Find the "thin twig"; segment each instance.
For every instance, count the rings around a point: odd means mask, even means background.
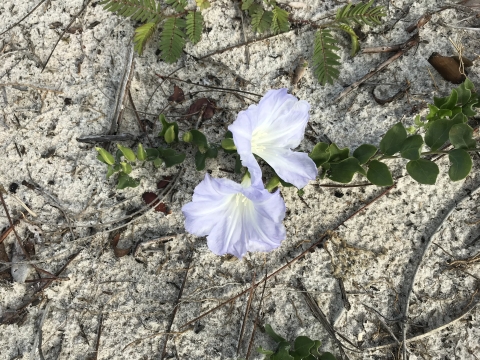
[[[49,55],[42,68],[41,72],[43,72],[45,69],[58,44],[66,32],[70,27],[83,12],[87,7],[91,0],[87,0],[87,1],[79,12],[79,13],[73,16],[72,19],[65,29],[64,29],[62,33],[58,39]]]
[[[175,302],[174,308],[170,322],[167,328],[167,333],[170,333],[175,319],[176,314],[179,308],[179,304],[184,290],[188,274],[193,257],[192,253],[191,255],[190,253],[187,266],[182,284],[180,288],[179,293]],[[161,357],[160,356],[160,360],[163,360],[166,354],[167,346],[168,341],[171,335],[167,335],[164,344]]]
[[[255,280],[255,272],[253,275],[252,281],[251,292],[250,290],[248,301],[246,306],[245,313],[242,324],[240,332],[240,334],[237,346],[237,351],[236,353],[237,357],[240,351],[240,350],[246,323],[250,309],[253,298],[255,287],[254,288]]]
[[[21,22],[34,12],[37,8],[43,4],[46,0],[41,0],[37,5],[22,18],[18,21],[12,25],[0,34],[0,36],[4,34],[21,23]]]
[[[432,233],[426,241],[422,253],[420,254],[420,258],[415,267],[413,271],[413,274],[409,277],[410,281],[407,290],[405,305],[403,311],[402,317],[404,321],[402,328],[403,352],[402,350],[404,360],[407,360],[407,347],[406,349],[408,324],[407,322],[410,299],[417,275],[423,260],[423,259],[429,248],[433,238],[440,229],[442,228],[446,221],[457,207],[459,205],[464,201],[468,199],[480,189],[480,184],[452,206],[449,210],[443,217]]]
[[[254,325],[252,331],[246,356],[246,360],[248,360],[252,349],[255,335],[257,326],[257,321],[259,321],[260,315],[260,311],[261,311],[266,287],[267,281],[265,281],[263,287],[261,295],[259,304],[258,305],[257,313],[254,321]],[[267,277],[267,272],[266,270],[265,277]]]
[[[401,48],[396,54],[392,56],[387,60],[380,64],[378,67],[371,71],[359,80],[355,82],[339,94],[334,100],[335,103],[342,99],[344,97],[349,94],[356,89],[363,83],[372,77],[392,63],[406,53],[410,49],[419,43],[420,39],[418,34],[416,34],[405,42]]]

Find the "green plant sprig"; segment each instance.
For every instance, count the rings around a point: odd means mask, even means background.
[[[193,44],[199,43],[201,37],[203,26],[203,18],[200,12],[186,10],[187,0],[166,0],[166,4],[170,5],[178,13],[171,15],[166,15],[162,9],[161,3],[154,0],[103,0],[99,3],[105,6],[103,8],[124,17],[129,17],[134,20],[145,23],[135,29],[135,34],[133,39],[135,51],[140,55],[143,53],[146,43],[153,35],[158,27],[163,27],[160,36],[159,48],[161,51],[161,58],[168,63],[174,63],[181,57],[183,48],[187,39]],[[211,6],[208,0],[196,0],[197,5],[201,11]]]
[[[266,323],[265,328],[265,332],[278,344],[277,351],[272,351],[258,346],[257,350],[260,354],[265,355],[264,359],[267,360],[336,360],[336,357],[332,354],[328,352],[320,352],[321,341],[317,340],[313,340],[306,336],[298,336],[294,341],[293,348],[289,341],[288,341],[276,333],[270,325]]]
[[[317,30],[314,42],[314,49],[312,59],[314,69],[314,73],[317,79],[322,85],[331,84],[339,77],[340,73],[339,66],[341,65],[338,53],[341,49],[335,45],[337,42],[330,31],[335,30],[340,30],[348,34],[351,40],[351,51],[350,55],[354,57],[360,49],[359,39],[353,28],[354,25],[364,25],[373,26],[381,24],[381,18],[386,16],[385,9],[381,6],[373,6],[374,0],[370,0],[368,3],[348,4],[338,9],[334,20],[319,25],[315,24]],[[264,0],[257,3],[253,0],[242,0],[242,10],[246,10],[251,17],[251,24],[254,32],[262,33],[269,30],[276,34],[290,30],[289,16],[288,12],[278,7],[275,0]],[[272,8],[272,10],[267,10],[267,8]]]
[[[364,144],[355,149],[351,155],[349,148],[340,148],[335,144],[317,143],[309,155],[321,172],[320,177],[344,184],[351,182],[356,173],[365,176],[373,185],[384,186],[393,186],[393,177],[385,161],[391,159],[405,159],[407,173],[419,183],[434,185],[439,174],[439,166],[425,157],[437,154],[447,154],[450,162],[448,174],[452,181],[458,181],[466,178],[472,169],[471,153],[480,151],[480,147],[473,138],[473,129],[466,123],[469,117],[476,115],[475,109],[480,107],[480,97],[475,91],[473,83],[467,78],[464,83],[452,90],[449,96],[442,98],[434,98],[434,104],[429,104],[429,111],[423,121],[420,115],[415,116],[415,125],[407,128],[400,122],[391,127],[381,139],[379,146]],[[118,173],[118,189],[138,186],[139,182],[129,176],[137,162],[152,162],[157,168],[163,165],[169,167],[182,163],[186,157],[186,153],[178,152],[172,148],[173,144],[182,142],[195,148],[195,166],[198,171],[204,170],[208,159],[217,158],[220,149],[229,154],[235,154],[235,173],[241,173],[242,167],[231,133],[227,132],[221,143],[211,143],[201,131],[194,129],[185,132],[180,140],[178,122],[168,122],[163,114],[158,117],[163,129],[157,135],[166,142],[167,147],[149,148],[145,149],[139,143],[136,155],[132,149],[119,145],[115,156],[102,148],[96,148],[98,152],[97,158],[108,166],[107,178]],[[270,191],[280,185],[287,187],[294,186],[283,181],[275,174],[266,182],[266,188]],[[450,150],[441,150],[448,141],[454,147]],[[423,151],[424,146],[430,147],[429,151]],[[424,130],[424,135],[419,134],[420,130]]]
[[[467,177],[472,167],[472,160],[470,154],[479,150],[473,137],[473,130],[467,123],[468,117],[477,114],[473,108],[480,108],[480,100],[472,82],[468,78],[464,83],[452,91],[450,95],[444,98],[434,98],[434,105],[429,105],[429,112],[424,123],[419,115],[415,117],[415,126],[406,129],[400,122],[391,127],[380,141],[379,147],[369,144],[364,144],[357,148],[351,156],[348,148],[341,149],[335,144],[318,143],[309,155],[322,170],[321,178],[327,178],[335,182],[350,183],[356,173],[366,176],[371,183],[380,186],[393,186],[393,179],[389,168],[382,160],[402,158],[408,160],[406,167],[407,172],[413,179],[422,184],[435,184],[439,171],[437,164],[423,157],[436,154],[448,154],[450,165],[448,173],[451,181],[458,181]],[[453,146],[452,150],[445,151],[440,150],[448,141]],[[426,129],[424,136],[416,133],[422,128]],[[430,151],[421,152],[424,145],[429,147]]]

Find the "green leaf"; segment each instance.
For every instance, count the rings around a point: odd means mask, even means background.
[[[189,11],[186,18],[186,33],[190,41],[195,44],[199,42],[202,34],[203,24],[203,18],[201,12]]]
[[[202,153],[200,150],[197,150],[196,154],[195,152],[195,160],[196,170],[198,171],[202,171],[203,169],[204,171],[206,158],[207,158],[206,153]]]
[[[286,339],[275,333],[275,332],[271,326],[270,324],[266,324],[265,327],[265,331],[275,342],[279,343],[286,342]]]
[[[171,127],[168,127],[165,133],[164,138],[167,144],[169,144],[175,141],[176,136],[174,126],[169,126]]]
[[[129,163],[123,162],[120,163],[123,173],[124,172],[126,174],[130,174],[132,171],[132,167]]]
[[[282,9],[277,6],[274,6],[273,11],[273,15],[272,19],[271,28],[273,33],[276,34],[288,31],[290,28],[290,24],[288,20],[289,14],[288,12]]]
[[[135,188],[136,187],[140,184],[140,182],[132,178],[128,175],[122,172],[121,171],[118,178],[117,189],[123,189],[129,187]]]
[[[461,123],[463,124],[456,124],[452,126],[449,132],[449,139],[451,143],[455,148],[460,149],[471,149],[476,147],[476,141],[472,139],[473,135],[473,129],[469,125]]]
[[[330,143],[328,150],[330,154],[329,162],[334,162],[343,160],[348,158],[349,156],[349,148],[347,148],[339,149],[336,144],[332,143],[331,145]]]
[[[432,151],[435,151],[441,147],[449,138],[449,133],[452,127],[457,124],[463,123],[463,119],[461,114],[457,114],[452,120],[440,119],[433,122],[429,124],[425,136],[425,143],[430,147]]]
[[[270,355],[274,354],[274,351],[264,349],[261,347],[259,347],[255,350],[261,354],[266,355]]]
[[[186,154],[184,153],[178,153],[178,154],[172,149],[165,148],[167,149],[165,149],[159,148],[160,157],[165,163],[165,167],[170,167],[181,163],[185,160]]]
[[[338,70],[340,56],[334,52],[340,51],[340,48],[336,46],[337,42],[332,36],[328,29],[319,29],[316,33],[314,44],[313,63],[315,75],[322,86],[328,83],[331,84],[339,77],[339,68]]]
[[[200,151],[205,152],[208,148],[208,142],[206,136],[201,132],[197,130],[191,130],[190,132],[192,136],[192,143],[198,147]]]
[[[339,28],[341,29],[349,35],[351,39],[351,51],[350,56],[353,57],[357,54],[360,49],[360,46],[358,37],[355,32],[349,25],[345,24],[339,24]]]
[[[458,181],[463,179],[467,177],[471,170],[472,166],[472,160],[468,152],[462,149],[455,149],[449,152],[449,158],[451,165],[449,169],[449,176],[452,181]]]
[[[278,351],[274,354],[271,357],[272,360],[294,360],[294,359],[289,353],[289,349],[290,345],[288,342],[284,342],[284,343],[280,343],[280,347]]]
[[[374,0],[372,0],[367,3],[363,3],[361,2],[355,5],[351,3],[339,9],[336,16],[335,21],[339,23],[356,23],[360,25],[366,24],[372,26],[381,24],[381,17],[386,15],[384,8],[381,6],[376,7],[372,7]]]
[[[235,157],[235,166],[234,171],[236,174],[240,174],[242,170],[242,165],[241,160],[239,155],[237,154]]]
[[[145,161],[147,158],[147,154],[141,143],[138,144],[137,153],[137,158],[141,161]]]
[[[468,88],[466,84],[467,80],[469,81],[471,80],[466,79],[464,83],[463,83],[457,88],[458,100],[457,104],[461,105],[460,106],[464,105],[468,103],[471,97],[472,93],[470,89]]]
[[[330,163],[330,168],[327,177],[333,181],[343,183],[348,183],[352,181],[353,177],[357,172],[366,175],[365,171],[360,165],[359,161],[353,157],[348,158],[336,163]]]
[[[320,142],[316,144],[311,153],[309,153],[309,157],[314,161],[317,167],[317,168],[323,164],[329,161],[330,157],[330,152],[328,151],[329,145],[326,143]]]
[[[372,156],[374,156],[378,150],[376,146],[368,144],[363,144],[357,148],[353,153],[353,157],[357,158],[360,164],[362,165],[368,162]]]
[[[185,34],[181,31],[185,26],[185,20],[175,17],[171,17],[164,22],[163,29],[160,37],[159,48],[161,51],[161,56],[164,61],[168,63],[174,63],[181,57],[183,48],[185,44]]]
[[[104,9],[116,13],[121,16],[125,17],[129,17],[136,21],[145,22],[159,22],[163,16],[161,8],[162,4],[153,0],[103,0],[98,4],[104,5]]]
[[[209,147],[205,153],[205,154],[207,158],[211,158],[213,159],[217,157],[218,155],[218,148],[214,147]]]
[[[456,90],[454,88],[449,96],[444,98],[440,98],[434,97],[434,105],[440,109],[444,109],[453,110],[457,103],[458,98],[458,94]]]
[[[186,6],[187,6],[187,0],[166,0],[166,3],[174,7],[177,12],[180,12],[184,11]],[[149,0],[145,0],[147,1]]]
[[[243,0],[242,2],[241,9],[244,10],[248,10],[250,7],[254,2],[254,0]]]
[[[113,165],[115,163],[115,159],[112,154],[111,154],[106,150],[100,147],[97,147],[95,148],[99,154],[100,158],[98,157],[96,158],[103,162],[109,165]]]
[[[141,56],[143,53],[146,43],[151,37],[154,33],[157,23],[155,22],[148,22],[135,29],[135,33],[133,41],[134,43],[134,50]]]
[[[401,156],[404,158],[411,160],[418,160],[420,157],[421,152],[423,144],[423,140],[422,136],[418,135],[412,135],[407,138],[404,142],[401,151]]]
[[[327,352],[323,353],[320,357],[319,360],[337,360],[335,356],[329,352]]]
[[[146,160],[148,161],[152,161],[158,158],[159,158],[160,154],[158,150],[154,148],[147,148],[145,152],[146,152]]]
[[[123,156],[128,160],[133,162],[136,160],[136,156],[135,153],[129,148],[121,146],[123,145],[117,144],[118,149],[122,152]]]
[[[372,184],[379,186],[389,186],[393,185],[393,181],[391,173],[387,165],[381,162],[376,160],[372,160],[368,165],[367,178]]]
[[[406,168],[408,173],[413,179],[422,184],[434,185],[437,177],[439,173],[439,169],[437,165],[433,162],[425,159],[420,159],[416,160],[412,160],[407,163]]]
[[[264,188],[270,192],[274,189],[280,185],[280,179],[277,174],[273,174],[275,175],[271,178],[269,180],[266,184]]]
[[[222,139],[221,145],[223,149],[228,150],[236,150],[236,147],[234,143],[233,139],[229,138],[224,138],[226,139]]]
[[[401,151],[403,144],[407,137],[407,133],[402,123],[400,122],[389,129],[382,139],[380,143],[380,150],[383,154],[391,156],[400,151]]]
[[[318,350],[321,346],[321,341],[317,340],[314,340],[314,346],[310,349],[310,353],[317,358],[320,356],[319,350]]]
[[[106,178],[108,179],[117,171],[115,171],[113,166],[112,165],[108,165],[107,170]]]
[[[314,341],[309,338],[305,336],[299,336],[295,339],[294,344],[294,352],[291,351],[290,353],[294,358],[296,360],[301,360],[309,356],[310,354],[310,350],[314,347],[315,343]]]
[[[163,164],[163,160],[161,158],[157,158],[153,160],[153,163],[156,168],[162,167],[160,166]]]
[[[202,10],[209,8],[211,5],[209,1],[207,0],[196,0],[196,5]]]
[[[252,21],[251,19],[252,27],[254,32],[262,33],[269,29],[271,26],[272,21],[273,17],[273,12],[264,10],[263,8],[259,7],[258,7],[252,15]]]

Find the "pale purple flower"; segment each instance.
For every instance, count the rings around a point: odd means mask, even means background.
[[[232,132],[235,145],[242,161],[242,165],[248,168],[254,184],[261,182],[261,170],[254,156],[258,156],[264,160],[274,169],[278,176],[286,182],[293,184],[298,188],[304,187],[310,180],[314,180],[317,175],[317,167],[308,154],[301,152],[294,152],[290,149],[296,148],[303,139],[306,125],[308,121],[310,105],[305,101],[298,101],[294,96],[287,93],[287,88],[277,90],[269,90],[257,105],[252,105],[246,110],[239,113],[237,119],[227,128]]]
[[[207,236],[207,244],[210,250],[218,255],[231,254],[239,258],[243,257],[247,251],[270,251],[280,246],[281,242],[287,237],[282,221],[285,216],[285,204],[278,191],[271,193],[262,187],[251,186],[249,179],[241,184],[236,183],[231,180],[212,178],[206,173],[204,180],[195,188],[192,201],[182,207],[182,211],[186,219],[185,228],[189,233],[199,236]]]

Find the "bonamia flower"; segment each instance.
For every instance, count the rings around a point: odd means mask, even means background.
[[[278,191],[274,193],[270,193],[262,187],[251,186],[249,178],[241,184],[225,179],[211,178],[207,173],[204,180],[195,188],[192,202],[183,206],[182,211],[186,219],[185,227],[188,232],[198,236],[207,236],[207,244],[210,250],[218,255],[231,254],[241,258],[249,251],[269,251],[277,248],[286,237],[286,232],[282,222],[285,215],[285,204]]]
[[[261,179],[261,170],[255,158],[254,154],[266,161],[275,171],[279,177],[285,181],[294,185],[298,188],[304,187],[310,180],[314,180],[317,175],[317,169],[315,164],[306,153],[292,151],[291,149],[296,148],[303,139],[306,125],[309,117],[309,105],[305,100],[298,101],[294,96],[287,93],[287,88],[277,90],[270,90],[260,101],[258,105],[252,105],[246,110],[239,113],[237,119],[228,127],[233,135],[233,139],[243,165],[248,168],[252,178],[252,183],[257,184]]]

